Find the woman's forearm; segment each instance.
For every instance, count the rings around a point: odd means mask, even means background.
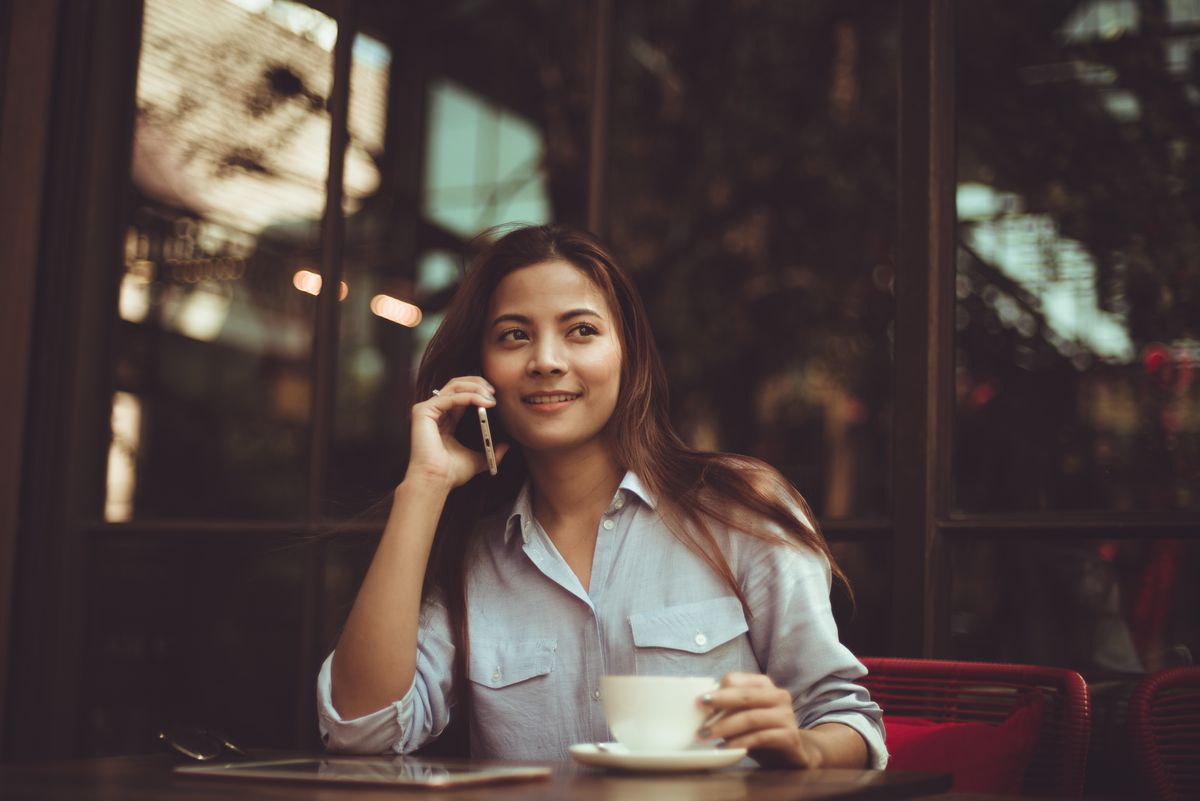
[[[395,489],[393,503],[383,534],[337,644],[331,667],[333,704],[343,719],[353,719],[383,708],[401,698],[411,686],[415,675],[417,639],[423,581],[434,535],[450,487],[443,481],[417,476],[407,478]]]
[[[863,768],[868,766],[869,752],[866,742],[862,735],[852,727],[839,723],[825,723],[816,726],[806,732],[822,756],[818,767],[831,768]]]

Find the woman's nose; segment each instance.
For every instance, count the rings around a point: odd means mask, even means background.
[[[527,368],[531,375],[561,375],[567,371],[567,364],[560,350],[553,342],[543,342],[536,345]]]

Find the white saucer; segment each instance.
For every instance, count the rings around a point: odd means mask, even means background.
[[[593,744],[587,743],[570,746],[568,751],[577,762],[587,765],[637,771],[685,772],[690,771],[711,770],[730,766],[741,760],[747,753],[745,748],[710,748],[662,752],[631,752],[626,747],[616,743]]]

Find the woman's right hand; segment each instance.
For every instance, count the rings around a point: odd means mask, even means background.
[[[406,479],[417,476],[445,483],[451,489],[461,486],[488,467],[484,453],[467,448],[455,438],[454,432],[464,414],[476,407],[495,408],[494,388],[481,376],[465,376],[452,379],[439,389],[436,394],[412,407],[411,444],[409,463]],[[495,444],[497,462],[501,460],[509,448],[507,443]]]

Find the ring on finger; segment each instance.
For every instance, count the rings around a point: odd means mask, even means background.
[[[439,396],[440,394],[440,390],[438,389],[433,389],[432,391],[432,395],[435,396]]]

